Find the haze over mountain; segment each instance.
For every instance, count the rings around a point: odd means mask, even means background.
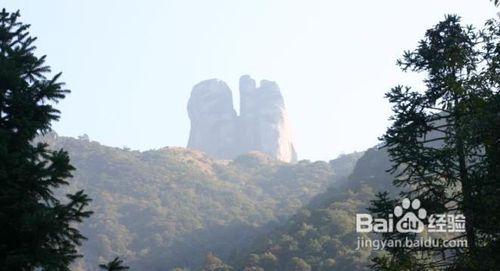
[[[237,270],[281,271],[285,270],[316,271],[360,271],[369,270],[370,257],[377,255],[378,251],[367,248],[357,249],[356,241],[358,237],[370,238],[374,236],[355,232],[355,219],[356,213],[364,213],[377,192],[388,191],[394,195],[399,191],[391,185],[393,177],[385,170],[391,166],[386,151],[375,147],[368,150],[358,159],[352,172],[348,177],[341,178],[322,193],[313,198],[310,202],[284,223],[273,229],[270,233],[261,235],[250,247],[232,254],[228,261]],[[338,163],[332,160],[332,164]]]
[[[284,99],[276,83],[262,79],[259,86],[248,76],[241,76],[240,81],[240,115],[234,112],[231,89],[222,80],[212,79],[201,82],[195,86],[188,104],[188,111],[192,124],[188,148],[170,147],[147,151],[134,151],[127,148],[108,147],[91,140],[85,135],[78,138],[62,137],[52,132],[40,139],[55,149],[63,148],[68,151],[76,171],[70,187],[58,192],[63,193],[84,189],[93,200],[92,208],[94,215],[82,224],[81,230],[88,239],[81,248],[84,258],[75,264],[75,270],[96,270],[97,264],[119,255],[133,268],[139,270],[200,270],[203,265],[227,267],[223,262],[228,262],[238,270],[253,270],[258,267],[267,270],[296,270],[295,265],[321,270],[342,266],[346,270],[365,270],[369,253],[352,251],[352,230],[348,230],[354,219],[354,212],[367,206],[374,193],[374,188],[390,182],[377,176],[385,176],[386,159],[383,152],[372,150],[365,155],[357,153],[342,156],[329,162],[296,161]],[[358,163],[351,178],[347,180],[360,156],[363,163]],[[304,230],[317,232],[312,235],[306,234]]]
[[[247,73],[258,79],[265,78],[277,81],[283,91],[294,131],[294,144],[301,159],[330,160],[343,152],[347,153],[368,148],[378,143],[377,138],[383,134],[389,122],[390,108],[383,94],[396,84],[406,82],[418,88],[421,78],[395,69],[395,61],[422,37],[426,29],[442,18],[444,14],[461,14],[465,23],[479,26],[497,13],[488,0],[425,0],[409,2],[397,0],[375,1],[327,1],[323,0],[301,1],[277,0],[232,1],[226,0],[200,1],[107,1],[89,0],[76,3],[61,0],[47,1],[4,0],[3,5],[9,10],[21,10],[23,21],[32,25],[32,34],[38,37],[37,45],[40,55],[47,55],[54,72],[63,71],[62,79],[73,92],[57,106],[62,112],[61,121],[54,123],[55,130],[62,135],[75,137],[85,133],[105,145],[143,150],[156,149],[165,146],[186,146],[189,134],[190,121],[186,114],[186,106],[193,84],[208,78],[218,78],[225,81],[231,89],[238,90],[238,76]]]
[[[76,170],[69,191],[84,189],[93,200],[91,208],[95,212],[80,228],[88,240],[82,247],[83,257],[74,270],[95,270],[97,264],[117,255],[124,257],[135,270],[169,270],[175,267],[184,267],[196,270],[202,263],[206,253],[213,252],[227,261],[231,252],[248,247],[256,237],[271,230],[331,185],[350,173],[360,153],[344,156],[329,163],[321,161],[316,162],[300,161],[295,164],[283,163],[263,153],[254,152],[240,156],[232,161],[217,160],[199,151],[181,148],[167,148],[142,152],[104,146],[84,136],[77,139],[50,134],[41,139],[55,149],[63,148],[68,151]]]
[[[500,266],[500,120],[500,0],[483,0],[483,4],[464,0],[381,1],[229,1],[88,1],[77,3],[61,2],[9,1],[0,13],[0,270],[53,271],[141,270],[146,271],[496,271]],[[240,71],[265,79],[258,81]],[[394,72],[395,59],[400,71]]]

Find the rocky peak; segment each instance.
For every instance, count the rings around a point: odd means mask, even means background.
[[[191,121],[191,130],[188,145],[189,148],[201,150],[217,158],[226,159],[230,159],[234,157],[235,153],[234,149],[235,141],[234,135],[237,116],[233,106],[232,92],[225,82],[215,79],[209,79],[201,82],[194,86],[187,107],[189,117]]]
[[[191,122],[190,138],[187,147],[204,151],[217,158],[232,159],[239,155],[253,151],[261,151],[276,159],[287,162],[294,162],[297,158],[293,147],[289,122],[283,98],[278,85],[274,81],[262,80],[259,85],[248,75],[244,75],[239,80],[240,99],[240,113],[238,117],[233,107],[232,93],[228,86],[222,81],[215,79],[207,80],[199,83],[193,88],[188,105],[188,111]]]

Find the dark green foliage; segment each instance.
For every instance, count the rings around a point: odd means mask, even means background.
[[[373,258],[370,266],[372,270],[426,270],[427,266],[421,264],[421,259],[417,255],[410,253],[411,249],[395,247],[396,248],[390,247],[386,249],[390,254],[391,256],[383,254]],[[371,206],[368,209],[375,218],[387,218],[387,214],[393,213],[394,208],[399,201],[392,199],[388,192],[383,192],[378,194],[377,192],[376,199],[371,202]],[[417,236],[414,234],[404,234],[396,231],[381,234],[384,239],[389,240],[403,240],[406,238],[413,239]],[[395,221],[393,221],[392,228],[395,228]]]
[[[62,150],[49,150],[45,144],[32,144],[32,140],[37,136],[50,131],[51,121],[59,119],[59,111],[53,107],[54,103],[64,98],[69,91],[62,88],[63,84],[59,81],[60,73],[48,79],[50,68],[45,65],[45,56],[39,58],[34,55],[34,38],[28,35],[28,26],[18,21],[19,13],[8,13],[4,8],[0,14],[0,200],[0,267],[4,270],[33,270],[40,268],[47,270],[69,270],[70,263],[78,257],[77,248],[84,238],[75,226],[92,213],[85,210],[90,200],[82,191],[69,194],[62,200],[54,196],[54,189],[68,184],[67,179],[71,177],[72,167],[67,153]]]
[[[129,267],[123,265],[123,260],[119,259],[119,257],[115,257],[113,260],[106,264],[100,264],[99,267],[104,270],[111,271],[129,270]]]
[[[394,184],[407,190],[403,196],[420,199],[429,213],[461,212],[466,216],[466,234],[454,238],[465,238],[469,244],[467,249],[447,249],[441,248],[422,250],[397,249],[389,251],[392,257],[375,258],[373,267],[377,270],[392,270],[397,267],[403,270],[440,270],[445,267],[458,270],[494,270],[495,264],[486,266],[485,255],[482,251],[498,245],[498,231],[489,220],[498,221],[498,209],[490,209],[499,205],[497,159],[499,138],[497,133],[500,111],[498,105],[500,34],[498,21],[490,20],[483,31],[476,31],[472,26],[462,26],[458,16],[447,16],[444,20],[428,31],[416,50],[405,54],[398,63],[404,71],[425,72],[427,76],[425,80],[426,89],[420,92],[401,86],[393,88],[386,96],[393,105],[392,125],[383,137],[393,164],[391,172],[397,174]],[[391,208],[392,202],[382,195],[373,205],[372,210],[376,215]],[[383,236],[390,239],[403,238],[393,234]]]

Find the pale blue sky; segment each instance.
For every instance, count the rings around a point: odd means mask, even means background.
[[[38,54],[47,54],[49,63],[55,71],[63,71],[63,79],[73,93],[58,106],[63,113],[60,121],[53,126],[60,135],[76,136],[86,133],[92,139],[107,145],[143,150],[168,146],[186,146],[189,132],[189,121],[186,106],[192,86],[202,80],[215,77],[226,81],[233,89],[237,101],[237,83],[240,75],[249,74],[258,80],[264,78],[277,81],[283,91],[293,127],[296,147],[300,159],[325,160],[333,158],[341,153],[365,149],[377,143],[377,139],[385,130],[390,109],[382,95],[393,86],[402,83],[418,84],[418,77],[400,73],[394,62],[405,49],[414,48],[426,29],[437,23],[447,13],[459,13],[465,22],[480,25],[488,18],[495,16],[496,8],[487,0],[428,0],[336,1],[330,0],[278,1],[262,0],[242,1],[230,0],[126,1],[122,0],[48,1],[7,0],[1,5],[10,10],[21,9],[23,22],[32,24],[32,34],[38,37]]]

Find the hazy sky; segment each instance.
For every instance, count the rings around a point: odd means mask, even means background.
[[[496,9],[488,0],[428,0],[336,1],[332,0],[282,1],[261,0],[243,1],[229,0],[127,1],[121,0],[41,1],[5,0],[1,3],[9,10],[21,9],[23,22],[32,24],[31,33],[39,38],[37,44],[39,54],[48,54],[48,63],[55,71],[63,71],[63,78],[72,94],[59,104],[62,114],[61,120],[53,126],[60,135],[76,136],[86,133],[92,139],[107,145],[143,150],[168,146],[186,146],[190,127],[186,106],[192,86],[203,79],[218,78],[226,81],[233,90],[234,98],[238,102],[237,87],[239,76],[249,74],[257,80],[265,78],[277,82],[281,87],[289,112],[294,132],[295,143],[300,159],[331,159],[341,153],[365,149],[377,143],[377,139],[386,129],[391,108],[382,97],[392,86],[405,83],[418,86],[418,76],[401,73],[395,65],[396,60],[405,50],[414,48],[426,29],[434,25],[448,13],[459,13],[465,22],[480,26],[488,18],[495,17]]]

